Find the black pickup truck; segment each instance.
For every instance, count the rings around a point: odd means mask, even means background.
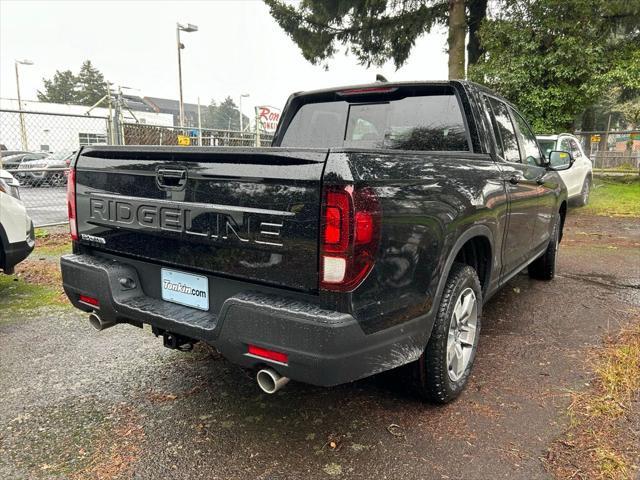
[[[512,277],[526,267],[532,278],[552,280],[567,206],[565,187],[556,171],[571,166],[570,153],[554,151],[545,159],[528,124],[513,106],[480,85],[460,82],[381,83],[292,94],[287,103],[271,148],[144,147],[83,147],[72,164],[67,189],[73,253],[61,259],[64,288],[73,305],[90,314],[90,322],[99,330],[122,322],[140,327],[147,323],[168,347],[188,350],[197,340],[211,344],[230,361],[256,371],[260,387],[271,394],[291,379],[323,386],[340,384],[412,363],[414,384],[427,400],[444,403],[458,396],[467,381],[477,348],[483,303]]]

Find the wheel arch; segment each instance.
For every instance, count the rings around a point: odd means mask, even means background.
[[[477,253],[480,247],[480,253],[484,258],[482,271],[478,271],[477,266],[470,265],[476,269],[481,284],[483,297],[488,290],[490,283],[493,265],[493,257],[495,250],[493,235],[490,229],[484,225],[474,225],[460,234],[447,255],[438,284],[435,299],[438,300],[434,303],[438,305],[446,282],[454,262],[464,256],[467,260],[462,262],[468,264],[469,258],[468,249],[475,249]]]
[[[560,222],[559,242],[561,242],[563,235],[564,226],[567,212],[567,201],[565,198],[561,203],[559,208]]]

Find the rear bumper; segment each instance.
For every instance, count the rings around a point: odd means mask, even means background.
[[[29,231],[25,240],[20,242],[9,243],[4,234],[0,228],[0,241],[2,244],[3,255],[0,256],[0,268],[7,273],[12,272],[14,267],[29,256],[33,250],[35,245],[35,240],[33,223],[31,222]]]
[[[98,310],[102,319],[137,324],[148,324],[158,329],[213,344],[229,361],[251,369],[269,364],[282,375],[300,381],[324,387],[348,382],[399,366],[417,359],[426,345],[424,319],[417,319],[367,336],[352,315],[323,309],[317,305],[290,297],[263,293],[247,289],[225,299],[217,313],[204,312],[170,303],[146,295],[135,267],[122,261],[108,260],[88,255],[65,255],[61,261],[64,289],[73,304],[84,311]],[[247,353],[249,344],[287,353],[289,361],[286,365],[251,356]],[[80,294],[99,299],[99,308],[80,302]],[[212,293],[223,288],[215,283],[228,281],[211,275],[209,280]],[[133,283],[120,281],[124,278],[132,279]]]

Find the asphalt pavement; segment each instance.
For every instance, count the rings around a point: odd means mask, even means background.
[[[589,353],[607,333],[640,319],[640,220],[576,216],[569,219],[560,252],[558,274],[553,282],[538,282],[519,274],[485,306],[478,357],[468,388],[456,402],[441,407],[425,404],[407,392],[401,375],[390,373],[333,388],[319,388],[293,382],[274,395],[261,394],[252,376],[202,347],[189,354],[167,350],[148,330],[122,325],[98,333],[89,326],[86,316],[69,308],[43,308],[0,318],[0,383],[3,387],[0,414],[0,478],[273,479],[347,478],[352,479],[549,479],[543,460],[548,448],[568,425],[569,391],[583,389],[590,379]]]
[[[44,185],[39,187],[23,186],[20,189],[20,195],[23,202],[36,227],[50,224],[63,223],[68,222],[66,196],[66,187],[52,187]]]

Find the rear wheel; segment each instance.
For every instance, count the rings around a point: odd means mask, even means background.
[[[55,172],[49,177],[48,181],[51,186],[57,187],[64,186],[66,179],[63,173],[61,172]]]
[[[589,200],[591,185],[591,180],[587,177],[584,181],[582,189],[579,196],[575,200],[575,204],[578,206],[585,206],[588,204]]]
[[[468,265],[455,263],[452,268],[443,292],[430,339],[422,355],[415,364],[416,383],[419,392],[425,399],[435,403],[447,403],[459,396],[467,383],[476,354],[481,323],[482,292],[476,271]]]
[[[528,268],[529,276],[535,279],[548,281],[553,279],[555,275],[558,248],[559,244],[561,224],[561,216],[558,214],[555,221],[551,237],[547,248],[544,254],[531,263]]]

